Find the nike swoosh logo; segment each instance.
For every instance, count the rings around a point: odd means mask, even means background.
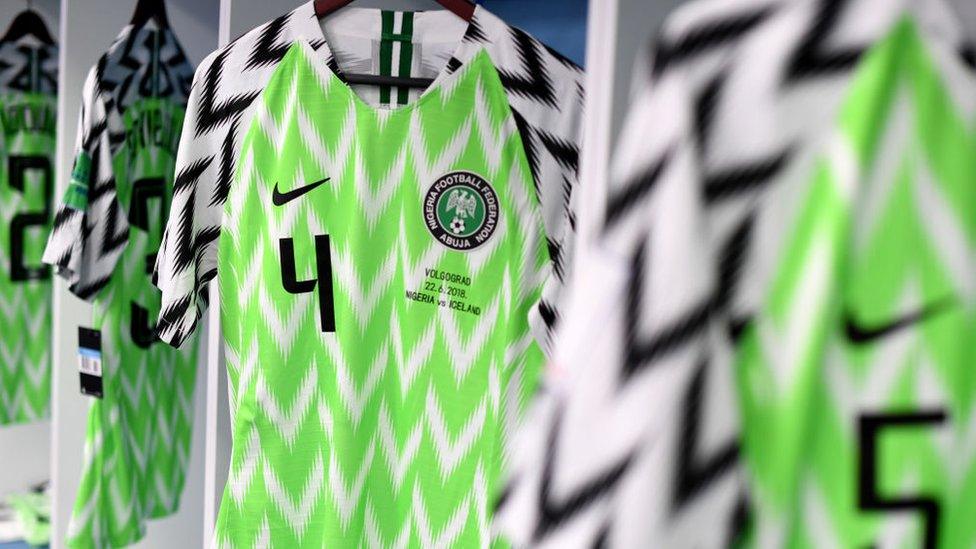
[[[279,190],[277,181],[273,190],[272,201],[275,206],[282,206],[304,195],[330,180],[332,178],[326,178],[305,186],[297,188],[285,193],[281,193]]]
[[[905,330],[916,324],[922,323],[946,309],[952,304],[952,300],[947,298],[929,305],[917,311],[877,326],[866,326],[858,322],[850,311],[845,316],[845,331],[850,342],[856,345],[862,345],[882,339],[900,331]]]

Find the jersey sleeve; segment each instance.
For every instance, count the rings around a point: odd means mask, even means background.
[[[216,88],[220,85],[221,66],[209,57],[197,69],[189,98],[177,155],[173,197],[153,276],[153,282],[162,291],[162,306],[157,328],[161,340],[177,347],[193,332],[207,307],[209,282],[217,275],[217,242],[220,232],[222,208],[233,172],[233,154],[237,123],[226,124],[228,118],[241,117],[240,110],[232,108],[234,104],[244,102],[242,97],[233,97],[228,112],[214,112]]]
[[[70,182],[57,211],[43,260],[57,269],[57,273],[68,282],[70,292],[85,300],[91,300],[109,282],[118,260],[128,241],[128,220],[118,200],[111,148],[108,120],[109,112],[99,89],[99,69],[96,65],[88,75],[84,87],[74,162]]]
[[[712,515],[724,517],[740,495],[735,475],[717,474],[713,478],[684,465],[710,461],[712,449],[737,443],[738,424],[727,347],[710,308],[717,272],[708,246],[701,178],[696,159],[691,107],[684,80],[676,77],[650,85],[638,96],[616,153],[604,224],[593,247],[578,251],[586,256],[570,279],[547,378],[512,447],[507,485],[494,524],[515,545],[556,545],[571,539],[574,546],[598,545],[601,541],[623,546],[722,546],[730,533],[723,525],[690,532],[680,524],[706,523]],[[691,442],[692,455],[682,455],[689,447],[685,433],[708,433],[708,440]],[[694,498],[687,496],[687,486],[694,486]],[[698,426],[703,416],[714,423]],[[700,447],[708,448],[708,455],[700,455]]]
[[[523,127],[521,133],[530,152],[530,159],[536,180],[551,268],[550,276],[545,280],[541,297],[530,313],[530,323],[537,339],[545,350],[551,349],[552,335],[558,324],[560,306],[564,301],[565,285],[571,274],[575,256],[577,240],[576,221],[579,197],[579,157],[582,147],[583,89],[581,80],[567,79],[575,89],[563,99],[555,119],[543,127]]]
[[[582,129],[584,94],[584,75],[580,68],[519,29],[509,28],[502,34],[508,38],[497,42],[492,55],[508,97],[527,158],[540,208],[544,231],[544,241],[547,248],[551,267],[540,296],[530,313],[530,324],[536,339],[547,354],[551,347],[552,335],[558,324],[565,284],[570,277],[575,255],[580,152],[582,148]]]

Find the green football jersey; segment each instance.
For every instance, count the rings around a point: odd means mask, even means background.
[[[529,311],[537,304],[550,262],[529,166],[504,89],[487,53],[481,53],[414,102],[392,111],[367,105],[302,41],[285,55],[262,96],[244,142],[239,172],[225,207],[218,257],[222,323],[229,352],[237,354],[239,367],[228,372],[237,393],[231,470],[217,525],[217,542],[237,548],[257,545],[350,547],[398,545],[415,547],[488,545],[490,507],[503,459],[505,419],[516,413],[538,377],[543,355],[529,327]]]
[[[511,27],[479,5],[468,22],[447,11],[397,12],[351,7],[320,21],[310,0],[209,55],[197,70],[177,160],[178,180],[154,279],[164,296],[159,337],[178,347],[194,332],[209,303],[211,281],[219,282],[220,320],[227,366],[234,450],[213,543],[226,546],[485,546],[491,544],[490,515],[509,431],[536,381],[550,330],[558,324],[563,281],[573,266],[573,227],[583,85],[582,70],[524,32]],[[430,88],[384,91],[381,86],[345,86],[335,74],[350,71],[433,79]]]
[[[655,42],[652,70],[639,91],[617,148],[602,231],[575,275],[553,359],[560,367],[521,429],[505,499],[496,512],[496,526],[520,547],[551,548],[613,547],[902,548],[974,548],[976,542],[976,371],[973,367],[976,261],[976,64],[948,2],[699,0],[678,9]]]
[[[69,280],[71,292],[93,303],[93,316],[88,327],[101,332],[102,396],[91,400],[86,437],[84,468],[68,533],[68,547],[123,547],[143,537],[146,519],[168,516],[177,510],[188,464],[193,417],[193,395],[196,373],[196,346],[192,343],[177,351],[159,341],[154,324],[160,309],[160,293],[152,286],[151,275],[173,191],[175,157],[193,71],[171,31],[148,26],[140,28],[127,27],[90,73],[84,91],[79,144],[71,181],[64,196],[44,258]]]
[[[50,380],[51,270],[40,259],[51,228],[56,116],[56,78],[57,46],[51,45],[9,43],[0,45],[0,56],[6,68],[0,72],[0,204],[0,317],[0,331],[8,336],[0,339],[0,425],[38,420],[49,416]]]
[[[739,387],[743,402],[744,445],[756,491],[759,547],[778,536],[786,547],[973,547],[976,542],[976,391],[971,256],[976,240],[976,75],[953,51],[920,30],[915,18],[908,16],[864,56],[855,71],[834,133],[809,182],[783,202],[789,218],[759,317],[745,333],[739,356]]]
[[[0,424],[37,420],[48,416],[50,396],[50,267],[40,261],[50,231],[52,218],[53,168],[52,158],[55,142],[56,99],[53,95],[8,92],[0,95],[0,122],[3,142],[0,147],[0,200],[3,204],[1,222],[6,229],[0,244],[0,329],[5,334],[23,333],[23,337],[5,337],[0,340]]]

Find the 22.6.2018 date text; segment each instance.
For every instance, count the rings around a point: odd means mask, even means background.
[[[445,285],[429,281],[424,282],[424,291],[432,292],[451,297],[466,298],[466,293],[465,289]]]

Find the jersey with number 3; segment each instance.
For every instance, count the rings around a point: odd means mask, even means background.
[[[195,345],[180,352],[160,343],[153,326],[161,301],[149,278],[172,194],[175,155],[193,71],[171,30],[148,26],[140,28],[127,27],[90,73],[84,91],[78,146],[71,180],[55,220],[45,260],[58,268],[74,295],[93,302],[92,328],[101,331],[103,398],[93,400],[88,422],[85,467],[67,540],[70,547],[123,546],[134,542],[143,536],[146,519],[167,516],[177,509],[187,466],[192,419],[192,395],[195,376]]]

